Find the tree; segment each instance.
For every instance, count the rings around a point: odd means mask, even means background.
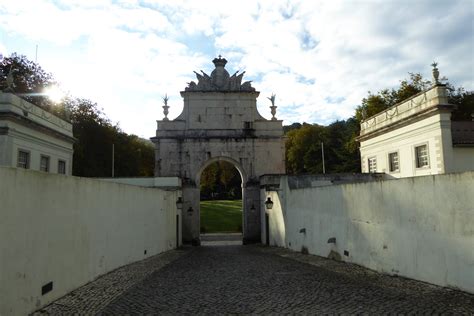
[[[353,117],[346,120],[337,121],[327,126],[328,136],[324,145],[326,165],[326,172],[331,173],[360,172],[360,163],[359,150],[356,143],[352,143],[352,139],[359,133],[359,125]]]
[[[219,161],[211,164],[202,172],[200,185],[201,193],[201,199],[205,200],[214,199],[241,199],[241,177],[238,171],[231,163],[224,161]]]
[[[65,118],[64,112],[61,107],[56,106],[45,94],[45,90],[49,87],[56,85],[57,83],[54,79],[52,74],[42,69],[40,65],[27,59],[26,56],[13,53],[8,57],[4,57],[0,63],[0,91],[4,90],[7,87],[6,78],[11,71],[14,81],[14,93],[31,103],[32,103],[42,108],[63,118]]]
[[[360,123],[363,119],[375,115],[380,112],[417,94],[431,86],[431,82],[423,78],[421,74],[417,73],[409,73],[410,78],[401,81],[400,86],[396,89],[384,89],[373,95],[369,90],[367,97],[362,100],[362,104],[356,108],[355,119]]]
[[[283,126],[283,130],[285,135],[292,130],[301,128],[302,126],[302,124],[298,123],[293,123],[293,124],[285,126]]]
[[[304,123],[300,128],[289,131],[287,135],[286,146],[286,164],[287,172],[291,174],[314,173],[322,173],[322,168],[321,143],[327,140],[327,133],[324,127],[316,124],[310,124]]]
[[[92,177],[109,177],[112,173],[112,145],[114,145],[114,175],[117,177],[148,176],[153,176],[154,160],[154,146],[150,141],[144,140],[134,135],[129,135],[120,130],[119,125],[113,125],[105,115],[98,107],[96,103],[86,99],[74,99],[66,101],[72,112],[71,119],[73,126],[73,133],[77,140],[74,146],[74,156],[73,175]]]
[[[324,146],[325,172],[330,173],[355,172],[360,171],[359,155],[357,146],[350,146],[350,142],[352,138],[357,132],[357,121],[352,118],[345,121],[337,121],[327,126],[303,123],[301,128],[292,130],[287,134],[286,149],[286,163],[287,173],[293,174],[316,173],[323,173],[322,150],[322,142]]]
[[[457,89],[451,88],[449,96],[449,103],[453,104],[458,107],[453,111],[451,119],[454,121],[472,121],[474,118],[474,91],[465,91],[463,87]]]

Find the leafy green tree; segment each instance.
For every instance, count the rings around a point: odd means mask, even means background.
[[[73,135],[77,140],[74,145],[73,172],[74,175],[89,177],[105,177],[111,175],[112,162],[111,153],[114,132],[113,127],[110,122],[101,111],[97,108],[97,104],[87,99],[71,99],[67,101],[72,113],[71,118],[73,126]]]
[[[285,135],[292,130],[298,129],[302,127],[302,124],[300,123],[294,123],[290,125],[283,126],[283,130]]]
[[[359,125],[354,118],[346,120],[337,121],[326,127],[328,131],[328,136],[326,142],[324,143],[326,172],[331,173],[335,173],[360,172],[360,163],[359,150],[357,144],[352,143],[353,136],[358,135],[359,129]]]
[[[354,172],[360,171],[360,163],[359,154],[357,146],[351,146],[350,142],[353,136],[357,133],[358,124],[354,118],[343,121],[337,121],[327,126],[303,123],[301,128],[292,130],[287,134],[286,149],[286,163],[287,173],[293,174],[318,173],[323,173],[322,150],[322,142],[324,147],[324,153],[325,169],[326,173],[331,173]]]
[[[286,146],[286,164],[287,172],[291,174],[316,173],[322,173],[321,143],[327,140],[327,132],[324,127],[316,124],[311,125],[304,122],[301,128],[289,131],[287,135]]]
[[[474,91],[467,91],[463,88],[459,88],[457,89],[452,89],[449,96],[449,103],[456,105],[457,107],[452,114],[452,121],[470,121],[474,120]]]
[[[373,95],[369,90],[367,97],[362,100],[362,104],[356,108],[355,119],[360,123],[365,118],[370,117],[415,95],[426,89],[431,85],[430,81],[424,79],[420,73],[409,73],[410,77],[411,78],[400,81],[400,86],[396,89],[384,89]]]
[[[74,136],[78,139],[74,146],[74,154],[73,175],[92,177],[109,177],[112,173],[112,145],[114,145],[114,177],[153,176],[154,160],[154,146],[150,141],[144,140],[134,135],[129,135],[123,132],[117,125],[113,125],[103,112],[98,108],[97,104],[85,99],[68,100],[68,106],[71,110],[71,118]]]
[[[241,199],[241,177],[238,171],[232,164],[225,161],[219,161],[211,164],[202,172],[200,185],[201,193],[201,200],[222,199]]]

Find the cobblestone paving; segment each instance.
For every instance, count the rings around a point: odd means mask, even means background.
[[[196,247],[170,264],[153,273],[108,303],[102,311],[102,315],[141,314],[278,314],[284,313],[305,314],[432,314],[474,315],[474,295],[401,278],[382,275],[354,265],[336,262],[318,257],[300,254],[281,249],[256,246],[222,246],[218,247]]]
[[[113,300],[154,272],[160,269],[186,253],[186,250],[172,250],[120,268],[113,271],[83,286],[63,297],[59,299],[42,309],[31,315],[69,315],[74,314],[91,315],[99,313],[104,308]]]

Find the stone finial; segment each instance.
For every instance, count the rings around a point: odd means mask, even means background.
[[[6,82],[7,86],[4,90],[4,92],[12,92],[15,90],[13,89],[15,86],[13,74],[13,70],[11,66],[8,75],[7,73]]]
[[[168,117],[167,119],[168,112],[169,114],[168,108],[169,110],[168,101],[169,99],[166,93],[165,96],[163,98],[164,106],[162,106],[164,115],[165,116],[163,120],[164,121],[169,121]]]
[[[441,84],[441,83],[439,79],[439,71],[437,67],[438,63],[437,62],[433,62],[431,65],[433,68],[432,72],[434,84],[437,85]]]
[[[275,102],[276,96],[273,92],[271,96],[272,97],[267,97],[271,102],[272,105],[270,107],[272,116],[271,120],[277,120],[276,116],[275,118],[276,110],[277,106],[275,106]]]

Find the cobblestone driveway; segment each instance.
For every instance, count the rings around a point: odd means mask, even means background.
[[[474,295],[401,278],[382,275],[354,265],[332,261],[314,256],[299,254],[282,249],[257,246],[223,246],[219,247],[198,247],[190,250],[171,263],[150,274],[141,281],[126,290],[95,312],[106,315],[139,314],[242,314],[254,313],[271,314],[289,313],[308,314],[362,314],[385,314],[389,313],[402,314],[461,314],[474,315]],[[91,302],[100,298],[90,297]]]

